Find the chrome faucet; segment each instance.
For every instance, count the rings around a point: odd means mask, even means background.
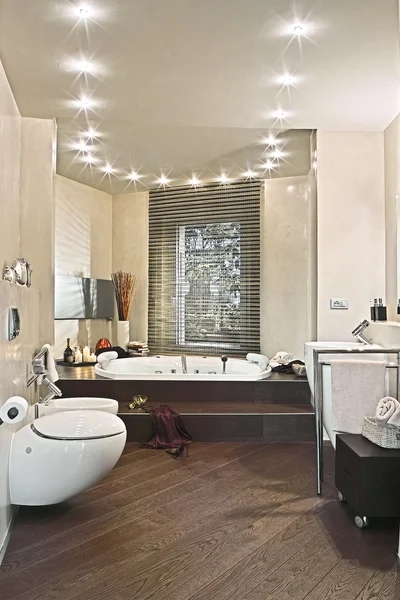
[[[182,368],[182,372],[183,374],[187,374],[187,360],[186,355],[182,355],[181,358]]]
[[[52,382],[46,377],[45,376],[42,383],[47,387],[49,391],[47,395],[43,398],[39,398],[38,404],[46,404],[46,405],[55,397],[61,397],[62,395],[62,391]]]
[[[357,340],[366,345],[370,345],[371,341],[366,338],[363,332],[370,324],[368,320],[363,320],[352,332],[352,334]]]
[[[228,359],[228,357],[227,356],[223,356],[222,355],[221,360],[223,364],[223,368],[222,373],[225,374],[226,374],[226,367]]]
[[[48,349],[44,347],[32,360],[32,367],[30,376],[27,382],[27,387],[31,386],[40,376],[43,376],[42,384],[46,386],[49,391],[47,395],[43,398],[39,398],[38,404],[46,404],[55,397],[62,397],[62,391],[46,376],[47,370],[45,361],[48,353]]]

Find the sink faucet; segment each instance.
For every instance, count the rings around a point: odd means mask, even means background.
[[[370,345],[371,341],[366,338],[363,332],[370,324],[368,320],[363,320],[352,332],[352,334],[357,340],[366,345]]]
[[[186,355],[182,355],[181,357],[182,369],[183,374],[187,374],[187,360]]]

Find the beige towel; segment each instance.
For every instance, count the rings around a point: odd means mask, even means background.
[[[374,415],[378,401],[385,395],[385,385],[386,363],[378,361],[331,360],[332,386],[332,427],[333,431],[360,434],[362,428],[364,416]]]

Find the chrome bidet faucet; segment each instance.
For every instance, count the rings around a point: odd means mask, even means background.
[[[52,382],[46,377],[43,378],[42,384],[46,386],[48,388],[49,392],[44,398],[39,398],[38,404],[43,404],[47,405],[54,397],[61,397],[62,395],[62,391]]]

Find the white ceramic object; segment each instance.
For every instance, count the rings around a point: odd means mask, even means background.
[[[118,346],[126,350],[129,342],[129,321],[117,321],[117,346]]]
[[[13,437],[10,454],[9,469],[10,495],[12,504],[34,506],[60,503],[94,485],[109,473],[119,459],[126,441],[126,427],[120,418],[107,412],[75,410],[41,417],[18,431]]]
[[[75,410],[95,410],[107,412],[116,415],[118,411],[119,406],[117,401],[113,399],[96,397],[87,397],[65,398],[61,397],[50,401],[48,405],[44,404],[38,404],[39,412],[39,417],[54,413]]]
[[[380,361],[386,361],[388,357],[384,354],[346,354],[349,350],[376,349],[381,349],[382,347],[378,345],[365,345],[355,342],[310,342],[305,344],[305,362],[308,381],[312,397],[312,403],[314,403],[314,380],[313,353],[314,349],[323,350],[343,350],[345,354],[325,354],[319,356],[319,362],[329,362],[335,359],[345,359],[357,361],[361,360]],[[322,383],[323,387],[323,424],[325,431],[334,447],[336,444],[336,433],[332,428],[332,388],[331,367],[326,365],[323,369]],[[389,381],[388,376],[387,379],[387,388]]]

